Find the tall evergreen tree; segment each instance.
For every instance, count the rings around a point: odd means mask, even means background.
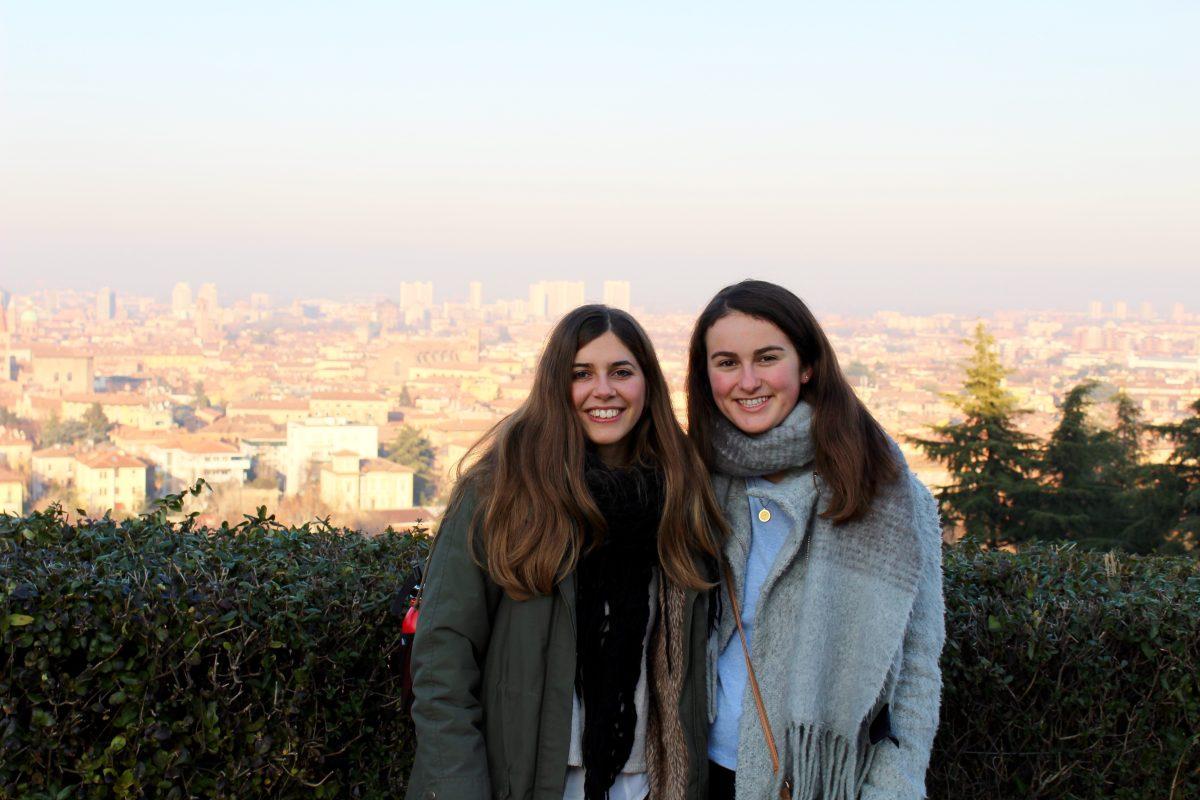
[[[1093,404],[1092,394],[1097,385],[1094,381],[1086,381],[1070,389],[1063,400],[1060,421],[1046,444],[1039,466],[1041,489],[1031,507],[1029,531],[1040,538],[1068,539],[1094,546],[1108,548],[1121,545],[1124,528],[1128,521],[1119,501],[1123,483],[1129,476],[1129,467],[1124,460],[1125,451],[1114,432],[1099,427],[1088,417]]]
[[[411,467],[416,471],[414,483],[415,502],[422,503],[434,498],[437,489],[434,468],[435,453],[429,440],[415,428],[405,424],[399,430],[396,436],[385,450],[385,458],[399,464]]]
[[[1163,502],[1171,501],[1175,512],[1173,530],[1176,535],[1167,549],[1186,550],[1200,556],[1200,399],[1190,405],[1193,415],[1178,423],[1153,426],[1153,430],[1174,443],[1174,448],[1168,463],[1170,478],[1162,488]]]
[[[107,440],[109,431],[114,427],[108,420],[99,403],[92,403],[81,417],[81,421],[85,427],[85,437],[92,442],[101,442]]]
[[[1176,500],[1178,493],[1178,481],[1168,465],[1144,463],[1145,454],[1144,441],[1149,427],[1143,422],[1141,408],[1122,390],[1114,396],[1116,423],[1112,432],[1119,458],[1113,469],[1114,477],[1119,484],[1115,496],[1114,522],[1121,525],[1120,546],[1133,553],[1147,554],[1171,548],[1165,543],[1177,517]]]
[[[1127,393],[1121,390],[1113,397],[1116,408],[1116,425],[1114,429],[1115,439],[1122,451],[1122,456],[1125,463],[1135,465],[1140,463],[1143,457],[1142,441],[1146,428],[1140,408]]]
[[[961,521],[969,538],[993,547],[1026,539],[1027,498],[1034,487],[1028,479],[1036,465],[1033,447],[1036,440],[1018,429],[1013,419],[1021,413],[1015,398],[1003,386],[1007,373],[995,351],[995,340],[980,323],[968,343],[973,345],[973,353],[966,365],[966,378],[962,393],[946,397],[961,412],[962,420],[932,427],[935,438],[909,438],[932,459],[945,465],[951,473],[952,483],[938,490],[937,497],[944,514],[949,518]]]

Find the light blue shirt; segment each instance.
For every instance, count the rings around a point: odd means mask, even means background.
[[[774,567],[777,558],[794,525],[794,520],[769,496],[802,492],[812,479],[810,469],[790,473],[778,485],[759,477],[746,478],[746,488],[767,496],[763,498],[752,496],[748,497],[752,537],[740,599],[743,625],[748,645],[752,646],[755,614],[762,587]],[[736,770],[740,722],[748,681],[748,673],[739,637],[735,633],[720,654],[717,665],[717,693],[716,716],[710,732],[708,755],[712,761],[730,770]]]

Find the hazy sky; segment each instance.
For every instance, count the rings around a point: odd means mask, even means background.
[[[388,294],[402,280],[433,279],[439,300],[463,296],[467,279],[483,279],[487,298],[523,295],[526,282],[543,278],[585,278],[596,295],[604,278],[632,280],[636,304],[694,308],[722,284],[750,275],[783,281],[819,310],[977,311],[1018,306],[1083,308],[1090,297],[1200,306],[1200,9],[1196,0],[786,3],[342,2],[108,2],[13,2],[0,6],[0,287],[15,291],[58,286],[165,294],[180,279],[217,281],[225,299],[265,290],[278,297]]]

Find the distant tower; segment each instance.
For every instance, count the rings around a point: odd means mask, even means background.
[[[402,311],[423,310],[431,308],[433,304],[433,282],[402,282],[400,286],[400,306]]]
[[[1178,324],[1182,323],[1186,321],[1186,314],[1184,306],[1182,302],[1176,302],[1172,305],[1171,318],[1172,322]]]
[[[559,281],[553,281],[546,284],[546,316],[550,319],[557,319],[585,302],[585,282]]]
[[[605,281],[603,285],[603,301],[605,305],[622,310],[627,312],[631,310],[631,286],[629,281]]]
[[[172,315],[178,319],[189,319],[193,314],[193,300],[191,286],[185,282],[178,282],[174,287],[172,294]]]
[[[1117,301],[1114,305],[1114,317],[1123,320],[1128,317],[1128,304],[1124,301]]]
[[[269,295],[265,293],[252,293],[250,296],[250,306],[253,311],[265,311],[270,309],[271,304]]]
[[[196,307],[197,312],[204,312],[210,314],[218,310],[218,293],[216,285],[210,282],[202,284],[197,294]]]
[[[468,304],[471,309],[477,310],[482,307],[483,286],[481,282],[477,281],[471,281],[468,286]]]
[[[96,309],[96,316],[98,321],[103,322],[108,322],[113,320],[116,314],[116,300],[115,293],[110,287],[105,287],[100,289],[97,294]]]
[[[1101,301],[1097,300],[1092,300],[1089,304],[1089,317],[1092,319],[1099,319],[1103,317],[1103,306]]]
[[[529,306],[528,311],[530,316],[534,318],[544,318],[547,313],[547,284],[544,280],[530,285],[529,290]]]
[[[1148,301],[1143,301],[1139,307],[1139,315],[1144,320],[1152,320],[1156,318],[1156,315],[1152,304]]]

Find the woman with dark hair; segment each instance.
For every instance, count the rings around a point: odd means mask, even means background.
[[[727,604],[711,643],[710,797],[751,800],[789,796],[827,800],[921,799],[940,707],[940,654],[944,640],[940,524],[934,499],[909,470],[900,451],[852,391],[818,322],[801,300],[783,287],[750,279],[720,291],[702,312],[691,337],[688,374],[689,434],[713,476],[713,489],[729,524],[721,599]]]
[[[548,337],[528,400],[482,439],[464,461],[432,555],[412,659],[417,750],[408,792],[409,799],[516,798],[535,800],[640,800],[645,797],[703,800],[707,793],[706,653],[709,628],[708,591],[714,584],[723,524],[703,467],[673,415],[666,384],[649,338],[631,316],[618,310],[596,305],[580,307],[563,318]]]

